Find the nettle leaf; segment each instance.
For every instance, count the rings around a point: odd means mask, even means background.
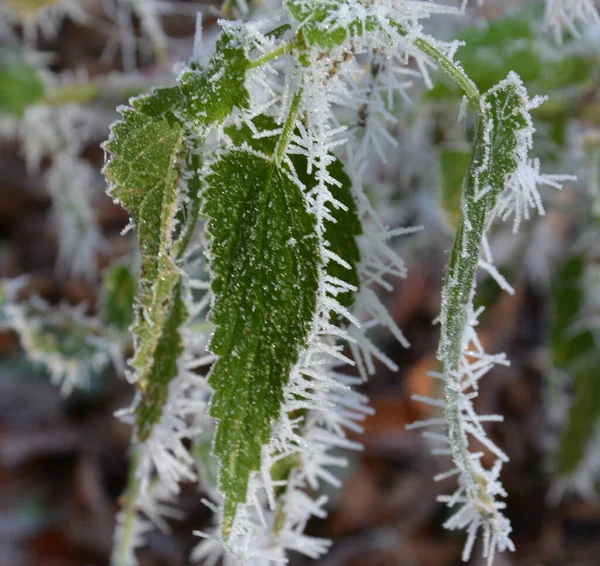
[[[352,37],[362,36],[365,30],[371,31],[377,28],[376,20],[373,16],[366,13],[367,7],[359,3],[340,0],[287,0],[286,5],[293,17],[302,23],[302,31],[304,39],[308,45],[324,49],[329,49],[342,44],[348,39]],[[339,18],[340,10],[344,10],[344,18]]]
[[[172,237],[176,215],[186,138],[186,126],[174,115],[174,110],[181,106],[183,98],[178,86],[154,90],[151,94],[132,100],[132,107],[122,109],[123,120],[112,127],[112,135],[104,147],[112,156],[105,169],[105,174],[111,185],[109,194],[121,202],[130,214],[138,234],[142,261],[142,267],[136,306],[136,320],[132,329],[135,339],[135,353],[130,363],[136,370],[136,376],[143,395],[140,411],[157,416],[167,396],[169,382],[176,374],[176,359],[181,350],[178,345],[181,340],[173,321],[181,321],[181,300],[176,289],[181,278],[171,251]],[[152,420],[146,415],[141,420],[138,434],[142,440],[150,431]],[[172,348],[164,348],[166,342]]]
[[[27,61],[24,55],[19,49],[7,47],[0,47],[0,111],[20,118],[28,106],[36,103],[44,98],[45,88],[39,69]]]
[[[234,150],[218,160],[206,180],[203,209],[209,219],[207,228],[210,244],[210,266],[213,278],[212,287],[216,300],[210,317],[216,328],[209,348],[218,356],[209,377],[209,383],[214,391],[210,412],[219,422],[213,450],[220,461],[219,486],[224,497],[223,534],[228,538],[238,502],[245,502],[250,473],[259,469],[262,446],[269,442],[273,424],[280,415],[284,386],[288,382],[291,369],[307,339],[316,308],[321,259],[316,232],[316,219],[308,211],[303,193],[286,172],[272,161],[241,150]]]
[[[249,97],[245,84],[245,76],[250,64],[245,49],[242,37],[224,31],[215,46],[215,52],[206,69],[202,70],[187,70],[182,73],[178,82],[187,102],[181,110],[181,117],[198,129],[216,123],[220,123],[229,116],[235,107],[242,108],[249,108]]]
[[[359,288],[358,265],[360,261],[360,254],[357,239],[362,233],[362,226],[357,207],[352,191],[352,183],[341,161],[336,158],[329,167],[329,174],[340,182],[340,186],[330,186],[329,189],[335,199],[344,206],[330,210],[333,220],[326,219],[324,223],[325,227],[324,239],[328,242],[329,249],[350,265],[350,269],[333,261],[328,262],[326,269],[327,274]],[[274,154],[278,136],[265,136],[255,137],[247,125],[229,127],[225,130],[235,144],[240,146],[245,142],[252,148],[269,156]],[[314,188],[317,183],[314,173],[307,173],[307,159],[300,155],[290,155],[298,179],[305,185],[307,192]],[[261,115],[254,118],[253,122],[258,132],[274,131],[279,127],[273,117]],[[337,296],[338,302],[346,308],[351,307],[354,301],[355,291],[347,291]]]
[[[343,281],[358,288],[360,283],[358,269],[360,254],[357,238],[362,235],[362,226],[357,207],[352,191],[352,181],[347,174],[341,161],[336,158],[328,167],[329,174],[340,182],[340,186],[330,185],[329,189],[335,199],[341,203],[343,207],[329,209],[333,220],[327,219],[324,222],[325,229],[323,237],[328,244],[328,248],[352,267],[350,269],[334,261],[329,261],[326,267],[327,274]],[[291,158],[299,178],[309,191],[317,185],[315,177],[307,173],[307,166],[306,157],[294,154]],[[340,304],[348,309],[354,304],[355,291],[349,291],[338,294],[337,299]]]
[[[480,190],[490,186],[488,203],[492,204],[494,200],[504,189],[507,176],[514,172],[517,166],[515,153],[518,143],[517,133],[527,127],[527,121],[523,113],[523,101],[517,84],[507,82],[501,87],[492,89],[485,94],[486,106],[484,110],[487,122],[486,127],[493,127],[489,143],[489,154],[478,181]],[[479,137],[475,142],[482,148],[486,146],[486,141]],[[472,164],[477,168],[481,165],[476,157]]]

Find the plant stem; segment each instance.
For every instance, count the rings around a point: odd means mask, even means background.
[[[283,45],[271,52],[255,60],[251,61],[249,67],[254,68],[259,67],[268,62],[290,51],[299,45],[296,40]]]
[[[296,122],[298,111],[302,96],[303,89],[299,88],[294,94],[283,130],[275,151],[275,163],[280,164],[285,154],[288,143]]]
[[[454,63],[436,48],[421,37],[414,38],[414,45],[423,53],[438,63],[450,78],[461,88],[475,110],[479,113],[480,94],[476,86],[473,82],[466,74],[463,69]],[[389,18],[389,23],[397,30],[400,35],[405,37],[409,34],[399,23]]]
[[[138,512],[137,505],[141,483],[137,475],[137,468],[139,461],[139,451],[138,447],[134,445],[130,466],[127,489],[125,495],[125,506],[123,511],[124,515],[123,521],[120,527],[120,536],[116,537],[116,541],[117,547],[113,555],[112,566],[127,566],[129,562],[128,558],[136,551],[133,547],[134,543],[136,521],[138,520],[137,513]]]

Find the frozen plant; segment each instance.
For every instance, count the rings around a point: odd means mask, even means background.
[[[208,413],[217,423],[212,453],[218,459],[217,525],[195,552],[196,558],[213,562],[221,553],[241,564],[284,563],[290,549],[317,558],[327,552],[329,542],[303,533],[310,516],[325,516],[327,498],[320,494],[323,484],[339,485],[334,469],[347,464],[338,449],[361,449],[349,436],[370,411],[365,398],[351,389],[373,372],[375,359],[395,370],[395,364],[371,342],[366,332],[375,326],[387,327],[404,347],[409,344],[377,296],[376,289],[392,290],[392,279],[406,276],[405,265],[387,245],[388,239],[417,229],[388,229],[374,210],[362,186],[373,152],[382,156],[384,144],[395,144],[388,131],[394,95],[406,96],[407,76],[432,86],[439,67],[460,87],[477,121],[471,161],[463,186],[460,221],[443,288],[439,355],[446,400],[422,399],[445,410],[445,418],[415,425],[441,427],[443,433],[425,433],[443,444],[436,452],[452,456],[454,468],[440,477],[457,476],[458,488],[453,495],[441,499],[456,511],[445,526],[468,530],[463,559],[468,560],[478,532],[483,531],[484,553],[490,564],[496,552],[512,548],[510,521],[503,515],[505,493],[498,476],[507,457],[487,436],[482,423],[501,420],[497,415],[477,415],[473,407],[480,379],[496,364],[509,363],[503,354],[486,354],[476,334],[479,311],[473,305],[476,270],[481,266],[509,293],[512,289],[494,266],[486,234],[495,219],[512,219],[514,232],[533,212],[545,213],[537,186],[557,187],[571,177],[541,174],[539,161],[530,157],[534,128],[530,114],[544,99],[530,96],[515,72],[482,94],[455,59],[460,43],[439,40],[424,33],[421,21],[435,15],[458,15],[459,11],[437,3],[414,0],[372,3],[355,0],[289,0],[281,9],[246,23],[220,21],[222,30],[211,54],[199,49],[173,85],[131,100],[105,146],[109,194],[127,209],[140,242],[142,269],[132,329],[135,349],[128,378],[140,391],[133,409],[135,459],[128,494],[139,495],[156,477],[158,500],[176,493],[178,481],[193,479],[189,457],[177,439],[194,436],[184,415],[172,415],[188,354],[184,334],[198,310],[189,289],[203,288],[210,300],[208,320],[214,329],[202,363],[212,364],[205,381],[212,393]],[[206,220],[203,230],[209,280],[199,283],[188,279],[187,265],[199,215]],[[144,530],[123,519],[118,529],[114,564],[132,564]],[[498,458],[490,470],[482,465],[482,453],[469,450],[472,438]],[[359,378],[345,372],[344,366],[357,365]]]

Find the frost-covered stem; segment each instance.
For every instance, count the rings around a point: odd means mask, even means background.
[[[415,46],[423,53],[438,63],[444,72],[461,88],[473,107],[478,111],[480,107],[480,94],[476,86],[463,70],[435,47],[421,37],[416,37],[413,41]],[[390,24],[397,30],[400,35],[405,37],[409,34],[400,24],[390,19]]]
[[[115,541],[115,549],[113,553],[112,566],[126,566],[130,563],[129,559],[135,551],[135,539],[138,510],[137,506],[141,485],[141,480],[138,475],[137,471],[139,460],[139,447],[133,443],[133,451],[130,464],[130,468],[127,487],[125,494],[125,507],[122,512],[123,514],[123,520],[121,529],[117,530],[119,534]]]
[[[283,159],[297,119],[298,111],[302,98],[302,93],[303,89],[299,88],[295,93],[291,102],[287,118],[280,138],[277,145],[275,153],[275,160],[277,164],[280,164]]]
[[[481,160],[481,156],[484,151],[484,127],[482,119],[478,119],[476,140],[469,172],[464,182],[462,198],[462,214],[455,238],[442,290],[443,314],[441,321],[441,333],[438,357],[442,362],[445,381],[444,391],[446,403],[445,413],[449,428],[450,445],[454,459],[459,462],[468,481],[470,490],[483,488],[477,482],[477,477],[469,451],[467,438],[461,426],[461,411],[459,401],[462,395],[460,362],[463,352],[463,336],[467,323],[475,286],[475,281],[486,224],[486,217],[490,205],[488,197],[476,201],[476,186],[474,176],[474,169]],[[485,489],[481,489],[481,494],[487,497]]]
[[[462,90],[469,101],[474,108],[479,108],[480,93],[475,85],[462,69],[454,63],[433,46],[419,36],[414,41],[415,46],[419,48],[424,53],[436,61],[444,71],[448,74],[451,79],[455,81]]]
[[[249,67],[254,68],[259,67],[289,52],[298,46],[298,41],[294,41],[287,43],[257,59],[250,62]]]

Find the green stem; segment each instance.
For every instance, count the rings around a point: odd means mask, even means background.
[[[271,52],[255,60],[251,61],[249,67],[254,68],[259,67],[270,61],[279,57],[292,50],[298,46],[298,41],[293,41],[283,45]]]
[[[191,205],[185,210],[186,214],[185,223],[181,233],[173,246],[173,254],[175,258],[182,259],[191,241],[199,219],[200,205],[201,200],[199,194],[201,187],[201,181],[198,171],[202,165],[202,157],[197,153],[199,149],[200,145],[198,140],[193,140],[190,144],[188,149],[189,153],[189,160],[186,169],[194,172],[193,178],[188,181],[188,195],[191,200]]]
[[[291,103],[287,118],[280,138],[275,151],[275,163],[280,164],[283,159],[291,135],[295,125],[302,96],[303,89],[299,88],[295,93]]]
[[[475,110],[479,113],[480,94],[476,86],[473,82],[460,67],[453,62],[436,48],[421,37],[416,37],[413,44],[423,53],[438,63],[450,78],[461,88]],[[398,32],[401,36],[405,37],[409,34],[399,23],[390,19],[389,22]]]
[[[134,446],[130,466],[128,482],[125,497],[126,498],[124,511],[125,515],[123,522],[120,526],[121,531],[120,536],[116,538],[118,545],[113,555],[111,566],[127,566],[129,563],[128,557],[136,550],[133,548],[136,523],[138,519],[138,511],[137,504],[141,483],[137,475],[137,469],[139,461],[139,450],[137,446]]]

